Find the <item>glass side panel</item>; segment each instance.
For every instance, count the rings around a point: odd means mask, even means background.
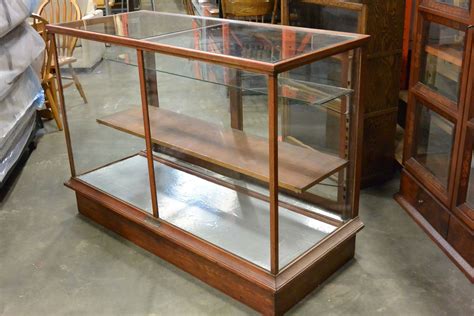
[[[301,192],[290,192],[284,189],[280,189],[280,196],[290,196],[293,200],[295,205],[310,212],[344,220],[350,219],[351,207],[350,202],[350,193],[352,189],[350,177],[351,164],[354,158],[351,154],[352,123],[355,113],[352,95],[335,98],[323,107],[313,107],[307,102],[301,100],[281,99],[278,111],[280,115],[279,128],[280,148],[291,148],[294,152],[293,161],[294,165],[304,165],[303,161],[310,162],[305,171],[305,175],[299,177],[307,180]],[[302,80],[319,83],[346,89],[354,88],[354,76],[358,68],[354,66],[354,52],[350,51],[343,54],[326,58],[305,66],[280,75],[278,80]],[[279,159],[279,174],[283,175],[286,170],[282,167],[288,164],[280,154]]]
[[[474,153],[474,129],[472,125],[468,125],[467,129],[467,133],[466,142],[464,146],[464,150],[462,166],[463,171],[461,176],[469,175],[467,182],[467,192],[460,192],[460,198],[458,201],[458,205],[465,202],[470,210],[471,211],[467,213],[474,219],[474,159],[473,161]],[[462,178],[460,183],[464,182]],[[468,156],[470,152],[470,157]]]
[[[362,35],[343,33],[337,33],[321,30],[302,30],[297,28],[237,21],[210,19],[200,17],[145,11],[139,11],[130,13],[85,20],[79,22],[65,23],[60,26],[96,33],[112,35],[170,45],[174,47],[184,48],[268,63],[276,63],[290,57],[284,52],[287,47],[295,47],[296,51],[291,57],[299,56],[336,45],[340,45],[364,36]]]
[[[465,9],[469,9],[470,5],[470,0],[436,0],[436,2],[454,6],[459,7]]]
[[[465,32],[450,28],[446,26],[432,22],[426,21],[424,30],[425,30],[423,47],[421,52],[422,62],[420,81],[435,91],[444,96],[457,103],[459,96],[461,75],[465,38]]]
[[[122,170],[111,170],[116,172],[104,172],[105,167],[141,153],[146,147],[145,140],[101,124],[96,120],[122,111],[133,110],[138,114],[138,119],[142,121],[140,94],[138,78],[136,68],[132,68],[126,65],[106,61],[102,61],[89,72],[75,72],[82,87],[82,96],[77,87],[64,89],[65,109],[67,116],[75,168],[78,179],[99,189],[108,188],[113,188],[105,192],[146,212],[152,212],[152,196],[150,190],[132,191],[130,187],[148,187],[148,170],[144,168],[142,178],[136,177],[133,171],[126,173]],[[61,73],[64,85],[72,82],[72,69],[67,64],[61,67]],[[97,50],[104,49],[104,44],[91,42],[89,47]],[[51,131],[51,122],[45,123],[47,131]],[[128,181],[118,182],[116,178],[122,178]],[[57,136],[63,136],[59,132]]]
[[[415,124],[417,129],[415,145],[415,154],[414,158],[437,178],[444,187],[447,188],[450,167],[451,161],[452,147],[454,140],[454,124],[421,104],[417,104],[418,120]]]

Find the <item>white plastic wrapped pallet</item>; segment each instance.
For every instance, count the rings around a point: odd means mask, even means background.
[[[27,70],[16,79],[6,97],[0,100],[0,157],[5,156],[5,151],[8,147],[8,140],[18,124],[24,116],[31,116],[29,113],[33,107],[32,105],[36,99],[41,98],[42,92],[41,83],[30,65]]]
[[[0,187],[3,183],[6,176],[24,151],[33,132],[36,122],[36,107],[44,103],[43,93],[39,77],[32,64],[39,61],[41,64],[44,48],[44,42],[34,29],[25,21],[37,6],[38,0],[0,0]]]
[[[0,38],[0,99],[3,98],[11,87],[15,79],[25,71],[33,62],[36,58],[42,54],[45,46],[44,42],[40,35],[26,22],[24,22],[8,33],[2,38]]]
[[[24,22],[35,9],[37,7],[39,0],[0,0],[0,39],[11,30],[20,24]]]

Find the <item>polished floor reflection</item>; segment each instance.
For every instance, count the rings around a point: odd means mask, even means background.
[[[155,162],[155,168],[160,217],[176,226],[189,232],[268,270],[270,259],[269,232],[269,203],[235,191],[157,162]],[[147,160],[141,156],[135,156],[81,176],[80,179],[111,195],[151,213],[151,200],[148,179]],[[336,227],[311,218],[306,217],[280,207],[280,266],[283,267],[302,254],[326,236],[336,229]]]

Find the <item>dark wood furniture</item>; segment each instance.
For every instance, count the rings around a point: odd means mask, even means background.
[[[402,178],[400,192],[395,197],[401,205],[467,276],[474,283],[474,215],[472,157],[474,122],[474,55],[473,44],[474,4],[466,0],[439,1],[431,0],[418,0],[416,8],[415,46],[413,54],[405,136]]]
[[[63,91],[59,89],[72,177],[65,185],[75,190],[80,213],[148,250],[223,292],[264,314],[279,315],[288,310],[355,255],[355,234],[364,227],[358,216],[358,209],[363,108],[359,105],[361,69],[365,58],[363,47],[370,37],[363,35],[179,15],[141,11],[78,22],[48,26],[49,32],[109,43],[106,59],[112,54],[128,57],[120,62],[138,67],[141,106],[118,110],[107,108],[108,115],[99,115],[93,124],[95,143],[71,142],[75,131],[70,126]],[[344,124],[339,128],[346,150],[333,152],[328,148],[317,149],[281,141],[280,108],[286,99],[295,100],[331,113],[321,126],[324,131],[336,115]],[[308,66],[335,55],[350,55],[347,71],[351,79],[339,88],[318,83],[295,80],[284,74],[295,68]],[[197,98],[207,95],[193,92],[194,102],[189,103],[190,109],[178,109],[186,91],[166,95],[166,89],[160,90],[159,74],[175,80],[187,80],[189,90],[197,83],[210,87],[217,101],[220,90],[228,103],[225,120],[209,119],[223,104],[217,104],[208,111],[198,108]],[[107,144],[98,139],[103,131],[115,133],[116,145],[127,146],[120,136],[146,140],[144,148],[130,156],[122,156],[118,161],[110,158],[105,165],[100,159],[96,168],[79,171],[81,162],[94,160],[92,146],[98,142],[97,151],[107,154]],[[238,79],[242,73],[264,78],[265,87],[249,87],[253,94],[236,101],[231,90],[246,90]],[[243,106],[248,99],[264,109],[264,115],[249,117]],[[212,76],[204,76],[197,64],[213,68]],[[317,190],[336,191],[337,197],[331,200]],[[296,44],[299,49],[290,56],[284,52],[287,46]],[[246,118],[256,119],[257,123],[252,126]],[[136,59],[126,54],[136,50]],[[104,113],[100,104],[94,113]],[[239,105],[238,115],[231,109]]]
[[[367,61],[362,96],[365,110],[364,119],[364,137],[362,167],[362,186],[368,186],[386,181],[393,176],[396,127],[397,122],[398,98],[402,60],[402,50],[405,7],[400,0],[307,0],[281,0],[281,8],[282,24],[370,34],[371,38],[367,51]]]

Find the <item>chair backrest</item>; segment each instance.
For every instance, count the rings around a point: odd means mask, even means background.
[[[222,14],[224,18],[226,18],[242,20],[258,22],[265,22],[265,17],[272,17],[272,24],[274,21],[274,15],[277,5],[277,0],[222,0]]]
[[[106,7],[105,5],[106,1],[105,3],[106,0],[94,0],[94,2],[97,7],[97,8],[102,9]],[[115,5],[115,0],[109,0],[108,3],[109,1],[109,6],[111,7]],[[126,0],[122,0],[124,1]]]
[[[79,7],[75,0],[44,0],[38,10],[38,15],[39,15],[51,23],[55,24],[76,21],[82,19],[82,15]],[[72,56],[78,39],[75,37],[63,35],[56,35],[57,45],[59,55],[64,56]]]
[[[44,60],[41,69],[41,79],[43,80],[49,76],[51,72],[51,67],[53,63],[54,53],[54,48],[52,38],[48,34],[46,27],[48,21],[42,17],[36,14],[33,14],[29,17],[31,18],[32,26],[44,40],[45,44]]]

